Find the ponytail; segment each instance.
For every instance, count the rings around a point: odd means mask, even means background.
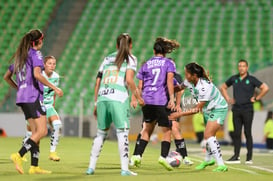
[[[126,60],[127,64],[129,61],[129,57],[131,57],[130,50],[130,45],[132,42],[132,41],[131,37],[127,34],[123,33],[124,34],[119,35],[117,39],[117,43],[118,51],[115,61],[115,63],[117,66],[119,70],[120,68],[125,60]]]
[[[171,40],[163,37],[158,37],[155,42],[154,45],[154,50],[156,54],[160,54],[165,55],[165,54],[173,52],[174,50],[179,48],[180,44],[175,40]]]
[[[211,82],[211,80],[207,74],[205,70],[202,66],[198,64],[193,62],[194,63],[190,63],[185,66],[186,70],[192,75],[196,74],[198,78],[203,78]]]
[[[11,57],[10,61],[14,59],[14,70],[15,72],[22,69],[24,66],[27,60],[28,54],[28,52],[30,48],[31,47],[39,44],[39,43],[43,38],[43,34],[40,30],[36,29],[37,30],[32,30],[24,35],[20,42],[20,43],[16,51],[12,57]]]

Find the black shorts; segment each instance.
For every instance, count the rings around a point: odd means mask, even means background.
[[[177,111],[173,111],[170,109],[166,108],[167,114],[168,116],[173,113]],[[179,122],[181,120],[178,118],[175,120],[173,121]],[[172,121],[171,120],[171,122],[172,122]]]
[[[165,127],[171,127],[170,120],[169,122],[166,106],[152,105],[145,105],[142,109],[144,122],[149,123],[156,121],[157,121],[158,125],[158,126]]]
[[[40,117],[40,115],[46,115],[46,110],[44,106],[40,103],[39,99],[38,99],[33,103],[18,103],[17,105],[21,107],[21,108],[24,113],[25,117],[26,120],[31,119],[29,118],[35,119]]]

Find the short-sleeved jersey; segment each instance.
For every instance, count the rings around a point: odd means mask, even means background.
[[[9,68],[10,71],[15,72],[16,76],[16,80],[18,87],[17,95],[16,99],[16,103],[33,103],[38,99],[42,100],[43,91],[43,87],[39,86],[39,82],[35,79],[34,74],[34,68],[37,67],[41,67],[42,70],[44,67],[43,62],[43,58],[41,52],[36,50],[32,48],[30,48],[28,54],[27,60],[25,64],[21,70],[16,70],[14,71],[14,67],[12,64]]]
[[[248,74],[247,75],[244,79],[241,79],[240,75],[238,74],[236,74],[228,79],[225,83],[226,83],[227,87],[233,86],[233,95],[235,100],[235,104],[233,105],[232,110],[236,110],[241,111],[239,110],[249,111],[253,110],[253,104],[251,101],[251,97],[255,96],[254,95],[254,92],[256,87],[259,88],[262,84],[263,83],[256,78],[255,77]]]
[[[125,80],[126,74],[126,72],[129,68],[136,72],[137,63],[137,59],[134,55],[129,56],[129,59],[128,64],[125,60],[119,70],[115,63],[117,52],[111,54],[106,57],[105,58],[98,71],[102,73],[102,75],[98,96],[98,102],[103,101],[118,101],[123,103],[127,100],[129,96]]]
[[[150,59],[143,64],[138,73],[137,76],[138,79],[143,81],[143,85],[142,94],[145,104],[156,105],[166,105],[168,101],[167,77],[167,74],[171,72],[171,73],[175,73],[176,72],[176,68],[174,63],[170,59],[163,57],[155,56]]]
[[[206,103],[204,107],[203,108],[203,112],[206,113],[214,109],[219,109],[226,108],[228,107],[227,103],[224,98],[221,94],[217,87],[211,82],[205,79],[201,78],[200,77],[196,85],[196,86],[186,80],[183,82],[184,86],[188,88],[190,91],[192,95],[196,100],[196,101],[201,102],[205,101]]]
[[[44,85],[44,92],[43,96],[44,100],[43,101],[46,107],[51,106],[53,106],[54,102],[54,97],[55,91],[54,93],[53,89],[49,88],[49,87]],[[48,81],[57,87],[58,87],[59,83],[59,77],[58,73],[57,73],[53,71],[52,75],[49,78],[45,72],[44,70],[42,73],[42,74]]]

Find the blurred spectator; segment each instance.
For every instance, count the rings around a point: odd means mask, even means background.
[[[194,115],[193,118],[193,128],[197,138],[197,142],[200,143],[201,143],[202,139],[203,140],[205,127],[204,124],[203,115],[202,113],[198,113]]]
[[[264,138],[266,143],[266,147],[269,149],[273,149],[273,122],[272,111],[269,111],[265,122],[264,133]]]
[[[231,145],[235,144],[234,143],[235,136],[234,129],[233,120],[233,116],[231,115],[233,115],[231,110],[229,110],[228,115],[228,129],[229,135],[231,139]]]

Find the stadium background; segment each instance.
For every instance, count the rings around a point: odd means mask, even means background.
[[[0,75],[3,76],[9,65],[8,61],[14,52],[23,34],[33,28],[40,28],[45,34],[45,39],[42,51],[43,55],[54,55],[57,59],[57,71],[61,76],[61,83],[60,87],[64,90],[65,96],[56,102],[56,107],[67,127],[64,131],[65,135],[73,136],[78,135],[90,136],[94,135],[94,123],[92,115],[94,86],[97,70],[104,56],[111,52],[115,51],[115,41],[118,34],[128,31],[133,39],[133,54],[138,57],[139,65],[153,55],[152,47],[154,40],[157,36],[165,36],[172,39],[176,39],[181,45],[180,49],[169,55],[176,60],[178,72],[183,72],[183,65],[194,60],[204,66],[210,73],[215,84],[219,85],[237,71],[236,63],[241,58],[250,61],[250,71],[272,88],[273,82],[271,78],[273,59],[273,0],[265,0],[170,0],[166,1],[162,0],[127,0],[81,0],[77,1],[69,0],[0,0]],[[0,107],[1,115],[12,115],[19,111],[15,104],[15,92],[1,78],[0,85]],[[194,138],[191,123],[191,116],[181,123],[185,137]],[[133,118],[132,124],[133,130],[140,130],[140,108],[132,110]],[[266,110],[272,110],[273,92],[269,93],[263,100]],[[5,118],[1,116],[1,121]],[[220,136],[224,136],[222,131]],[[8,117],[4,119],[12,119]]]

